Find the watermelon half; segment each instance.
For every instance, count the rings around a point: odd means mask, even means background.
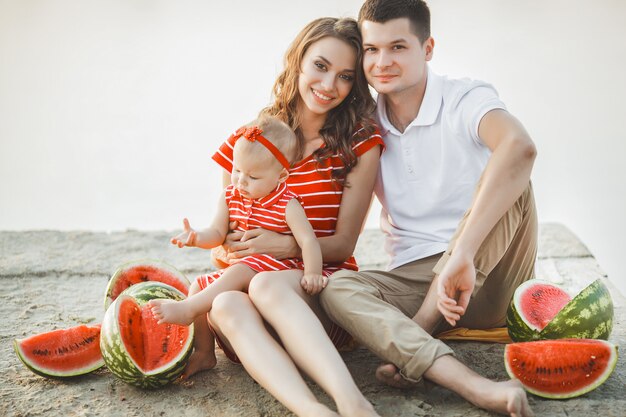
[[[133,285],[117,297],[105,314],[100,342],[100,346],[105,363],[112,373],[127,383],[143,388],[157,388],[168,384],[176,379],[183,372],[192,349],[194,331],[193,324],[189,326],[182,326],[171,324],[158,324],[147,302],[152,299],[163,298],[181,300],[186,297],[181,291],[160,282],[147,282]]]
[[[556,399],[565,399],[582,395],[598,387],[607,380],[615,368],[618,357],[617,346],[604,340],[586,339],[562,339],[560,340],[546,340],[530,342],[513,343],[506,346],[504,355],[506,370],[510,377],[518,379],[527,391],[542,397]]]
[[[518,342],[549,339],[574,338],[602,339],[607,340],[612,330],[614,312],[612,299],[608,289],[602,281],[598,279],[592,283],[572,299],[563,289],[549,282],[540,280],[528,280],[517,288],[508,310],[507,317],[507,326],[509,334],[512,340]]]
[[[45,377],[61,378],[82,375],[93,371],[103,366],[104,362],[100,350],[100,341],[101,325],[92,326],[82,325],[66,329],[61,329],[28,337],[24,339],[15,339],[14,348],[19,358],[32,372]]]
[[[161,282],[169,285],[180,291],[184,294],[188,294],[190,283],[185,275],[169,264],[155,260],[138,260],[121,265],[114,273],[109,281],[106,291],[105,300],[105,311],[109,306],[124,290],[131,286],[142,282],[153,281]]]

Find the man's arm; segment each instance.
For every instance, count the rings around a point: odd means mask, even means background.
[[[488,234],[499,220],[514,203],[528,185],[532,169],[537,152],[533,142],[521,123],[506,111],[498,109],[488,112],[479,123],[478,134],[483,143],[490,148],[492,154],[481,178],[481,185],[475,198],[464,228],[458,238],[450,258],[439,276],[437,284],[438,308],[450,324],[454,325],[466,309],[475,284],[475,270],[473,261],[478,249]]]

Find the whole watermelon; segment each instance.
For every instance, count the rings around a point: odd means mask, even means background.
[[[194,332],[193,325],[185,326],[170,324],[158,324],[147,302],[152,299],[163,298],[175,300],[181,300],[185,298],[184,294],[170,285],[154,281],[150,281],[131,286],[119,295],[107,310],[102,325],[100,340],[100,346],[105,364],[113,374],[129,384],[144,388],[158,388],[170,383],[182,374],[191,353]]]

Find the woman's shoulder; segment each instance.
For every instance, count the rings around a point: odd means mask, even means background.
[[[212,159],[229,172],[233,171],[232,170],[232,163],[234,144],[237,138],[232,133],[225,142],[223,142],[216,152],[212,155]]]
[[[367,123],[360,123],[358,124],[352,137],[352,148],[358,156],[359,156],[374,147],[378,145],[384,148],[384,141],[377,125],[373,122],[369,122]]]

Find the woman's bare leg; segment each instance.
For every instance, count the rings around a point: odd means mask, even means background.
[[[330,322],[317,302],[317,298],[307,294],[300,285],[302,271],[296,270],[257,274],[250,283],[249,292],[250,298],[265,320],[275,329],[287,351],[296,364],[323,388],[336,402],[339,413],[343,416],[377,416],[375,410],[359,390],[337,350],[327,335],[321,320],[325,322],[325,326],[330,326]]]
[[[203,314],[194,320],[194,332],[193,351],[188,361],[182,377],[183,379],[187,379],[196,373],[214,368],[217,362],[215,354],[215,342],[214,337],[208,326],[207,315]],[[189,292],[189,296],[198,293],[201,289],[195,280],[191,286]]]
[[[221,294],[214,300],[213,307],[209,315],[212,326],[227,345],[235,351],[248,373],[272,395],[290,410],[299,416],[339,416],[319,402],[308,387],[292,360],[282,347],[272,336],[265,327],[263,320],[248,297],[245,293],[231,291]]]

